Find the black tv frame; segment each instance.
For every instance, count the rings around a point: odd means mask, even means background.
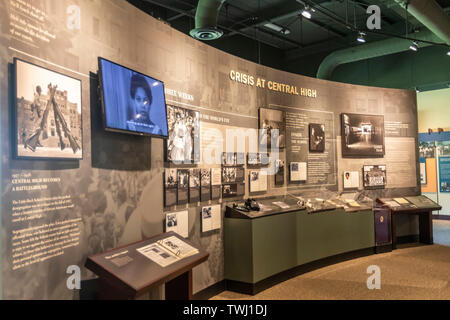
[[[147,75],[135,70],[101,57],[98,57],[98,62],[99,68],[98,72],[99,82],[99,91],[101,103],[102,111],[103,124],[105,131],[120,133],[135,135],[140,136],[146,136],[150,137],[159,138],[166,140],[169,138],[168,131],[167,106],[165,94],[165,85],[163,81]],[[147,78],[151,78],[162,83],[164,95],[164,103],[166,116],[166,120],[167,136],[163,135],[157,135],[146,132],[141,132],[122,129],[108,127],[106,121],[105,105],[103,85],[102,70],[102,66],[101,64],[102,60],[114,64],[118,66],[139,74]]]

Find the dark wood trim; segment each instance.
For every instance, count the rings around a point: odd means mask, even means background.
[[[450,215],[433,215],[432,218],[434,220],[450,220]]]
[[[230,280],[226,280],[226,290],[232,291],[250,295],[254,295],[271,287],[277,284],[297,276],[323,267],[358,258],[371,255],[375,253],[375,247],[369,247],[371,248],[362,249],[345,253],[332,256],[301,265],[277,274],[253,284]]]
[[[401,236],[397,237],[397,244],[406,244],[420,242],[420,237],[417,233],[416,235],[411,235]]]
[[[381,245],[375,247],[375,253],[378,254],[390,252],[392,252],[392,245],[390,242],[389,244]]]
[[[213,297],[227,290],[227,284],[226,280],[222,280],[200,291],[193,295],[193,300],[208,300]]]

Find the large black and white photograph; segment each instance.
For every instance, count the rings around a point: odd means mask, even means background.
[[[350,114],[343,113],[341,116],[342,126],[342,157],[383,157],[385,152],[384,139],[384,116],[376,115]]]
[[[316,124],[312,123],[310,124],[309,125],[309,150],[312,152],[324,152],[325,150],[325,126],[322,124]]]
[[[20,158],[74,159],[83,159],[82,138],[81,84],[79,80],[15,58],[16,76],[16,156]]]
[[[363,167],[363,176],[364,188],[368,189],[372,189],[385,188],[386,184],[386,166],[384,165],[377,165],[367,166],[367,165]]]
[[[280,149],[284,149],[286,144],[285,143],[286,130],[285,119],[285,113],[282,111],[271,109],[263,108],[259,108],[259,142],[260,150],[265,150],[269,151],[272,147],[272,141],[276,142],[274,148]]]
[[[194,164],[200,162],[200,116],[199,112],[171,105],[167,105],[169,138],[167,142],[167,155],[168,161],[178,164]]]

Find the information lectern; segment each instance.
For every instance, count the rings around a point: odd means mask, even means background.
[[[160,285],[165,284],[165,300],[192,300],[192,269],[208,259],[209,253],[197,247],[174,232],[169,232],[151,238],[88,257],[85,266],[99,277],[99,298],[103,300],[126,300],[135,299]],[[178,254],[172,254],[169,247],[162,246],[168,238],[192,248],[196,254],[191,252],[186,256]]]

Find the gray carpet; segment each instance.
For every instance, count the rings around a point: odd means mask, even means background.
[[[212,298],[214,300],[241,300],[254,299],[261,300],[334,299],[338,300],[345,299],[431,299],[450,300],[450,221],[434,220],[434,245],[423,245],[419,244],[399,245],[397,250],[389,253],[373,255],[333,265],[304,274],[276,285],[254,296],[250,296],[226,291]],[[369,276],[366,272],[370,265],[379,265],[381,272],[381,290],[369,290],[366,283]]]

